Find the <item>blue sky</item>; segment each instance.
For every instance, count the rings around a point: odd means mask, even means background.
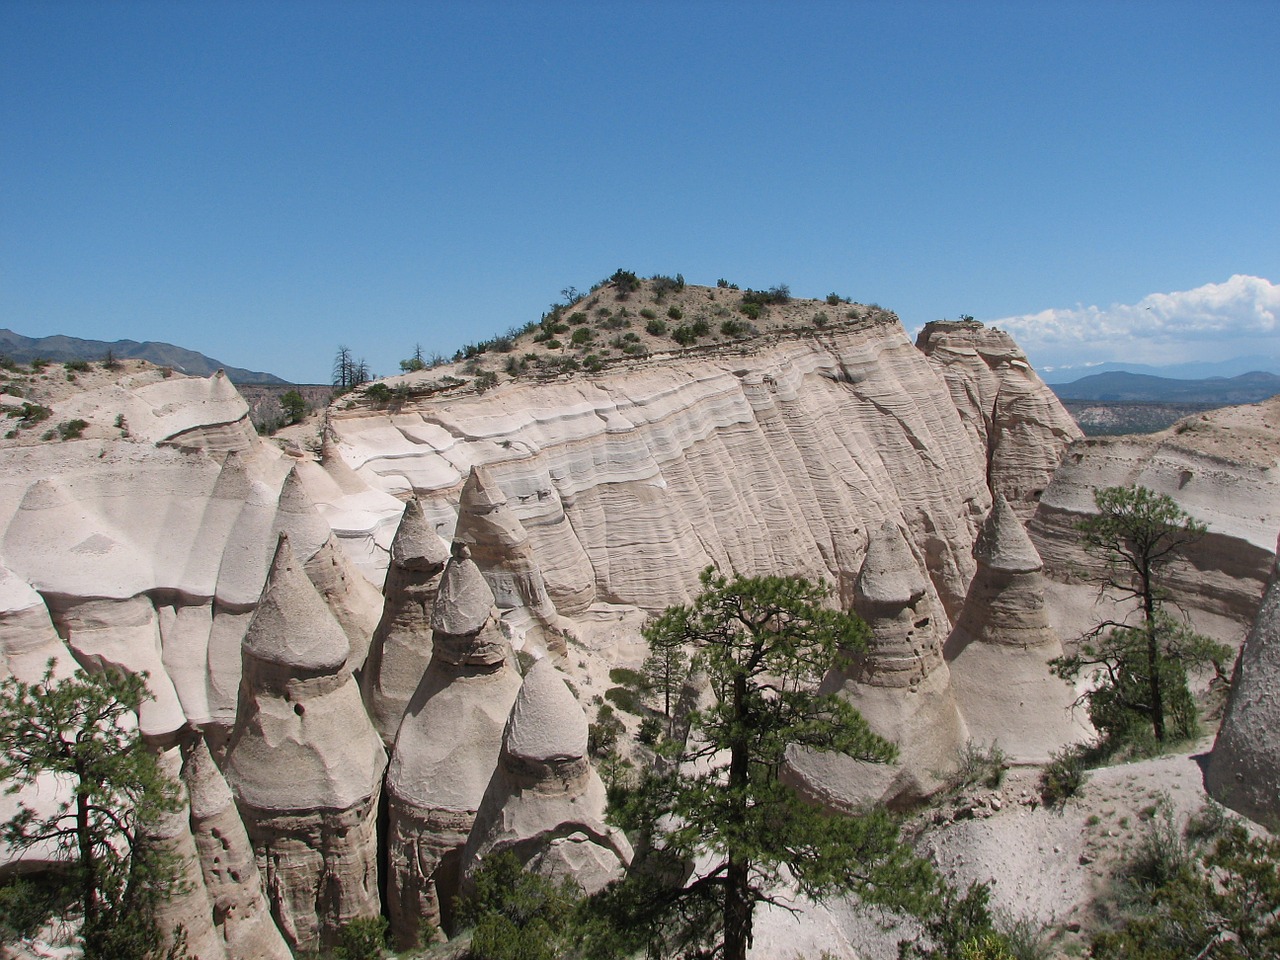
[[[965,313],[987,321],[1052,313],[1054,322],[1245,276],[1280,282],[1280,2],[918,3],[515,3],[68,3],[7,0],[0,4],[0,324],[24,334],[165,340],[298,381],[324,381],[340,342],[386,375],[418,344],[442,353],[537,318],[568,284],[584,288],[620,267],[758,287],[787,283],[796,295],[840,294],[897,310],[908,328]],[[1134,313],[1111,345],[1141,360],[1144,332]],[[1068,362],[1026,327],[1037,365]],[[1280,355],[1274,313],[1261,326],[1262,348]],[[1184,360],[1218,348],[1203,337],[1186,340]],[[1179,355],[1176,321],[1158,363]]]

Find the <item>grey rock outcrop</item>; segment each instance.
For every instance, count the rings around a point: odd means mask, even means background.
[[[506,719],[522,685],[510,651],[494,624],[492,592],[463,545],[456,543],[435,603],[439,610],[432,618],[439,630],[431,661],[400,725],[386,779],[388,815],[388,898],[392,932],[398,946],[407,947],[418,941],[424,922],[447,929],[452,925],[452,899],[458,892],[460,856],[497,763]]]
[[[203,882],[212,910],[212,917],[224,943],[228,960],[292,960],[292,955],[272,917],[253,849],[225,779],[215,764],[203,737],[195,734],[183,744],[182,779],[189,797],[191,830],[198,850]]]
[[[391,547],[390,560],[383,592],[384,608],[361,677],[362,692],[373,723],[388,746],[394,743],[401,719],[431,659],[432,646],[430,620],[442,574],[449,556],[449,547],[425,518],[419,501],[415,498],[408,501]]]
[[[382,742],[368,718],[348,666],[349,640],[292,554],[287,537],[281,536],[264,592],[244,640],[239,710],[227,750],[226,773],[265,878],[273,915],[293,950],[310,950],[334,943],[340,928],[352,918],[378,914],[376,812],[386,757]]]
[[[1242,647],[1235,668],[1227,707],[1210,759],[1206,780],[1209,793],[1221,803],[1264,825],[1273,832],[1280,831],[1280,567],[1279,563],[1275,568],[1254,623]]]
[[[1075,690],[1052,672],[1048,661],[1063,654],[1061,642],[1046,618],[1042,562],[1016,514],[1003,497],[998,495],[974,547],[978,568],[961,614],[944,647],[957,700],[971,736],[981,744],[998,744],[1012,759],[1022,762],[1045,762],[1055,750],[1089,735],[1081,711],[1073,709]]]
[[[867,801],[902,807],[928,796],[942,786],[942,779],[954,766],[968,735],[951,689],[950,676],[935,628],[936,617],[923,574],[898,526],[887,520],[871,538],[854,591],[854,609],[871,628],[867,651],[847,654],[819,686],[822,693],[840,693],[859,710],[874,732],[899,745],[899,758],[894,764],[869,764],[835,753],[790,748],[784,777],[806,795],[826,806],[847,810]]]
[[[498,766],[487,788],[462,857],[463,890],[485,856],[510,850],[525,867],[552,878],[570,876],[590,895],[620,875],[633,854],[623,833],[603,823],[606,803],[604,785],[587,759],[587,720],[560,672],[545,657],[530,667],[507,719]]]

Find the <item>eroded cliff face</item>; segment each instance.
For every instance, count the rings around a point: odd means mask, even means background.
[[[483,395],[466,386],[380,410],[365,402],[333,410],[322,459],[260,441],[248,426],[246,406],[223,376],[193,381],[136,366],[59,402],[54,416],[86,419],[84,439],[45,443],[26,436],[0,444],[0,646],[3,669],[34,679],[51,653],[65,673],[73,664],[148,672],[152,693],[139,722],[152,750],[203,750],[188,766],[190,836],[176,820],[164,840],[194,849],[213,920],[201,936],[232,958],[328,944],[345,921],[377,911],[383,748],[395,742],[406,693],[412,720],[457,714],[483,692],[484,749],[442,739],[436,722],[402,732],[389,782],[396,895],[409,913],[396,932],[408,936],[440,883],[453,886],[463,863],[511,835],[540,867],[604,882],[630,854],[599,822],[601,790],[582,749],[567,759],[587,809],[569,835],[537,828],[514,788],[522,746],[498,741],[518,686],[509,646],[547,650],[569,674],[586,662],[561,656],[574,636],[600,662],[638,648],[641,614],[691,599],[707,564],[745,574],[794,573],[831,580],[844,607],[854,606],[870,538],[887,524],[901,532],[902,565],[919,571],[914,608],[929,610],[931,636],[940,640],[959,613],[975,569],[972,547],[996,489],[1026,509],[1069,439],[1054,401],[1006,337],[975,327],[931,333],[918,351],[892,315],[864,313],[849,324],[635,361],[601,374],[505,380]],[[447,540],[476,583],[460,586],[438,569]],[[450,776],[410,776],[447,747]],[[375,638],[363,701],[355,679]],[[478,786],[499,784],[485,816]],[[379,594],[389,560],[402,568]],[[404,502],[414,495],[418,505],[403,528]],[[425,676],[391,676],[398,663]]]
[[[930,340],[931,357],[912,347],[896,318],[888,315],[801,338],[771,337],[715,352],[645,360],[599,376],[507,381],[487,393],[414,400],[389,410],[334,410],[331,421],[338,453],[370,486],[401,497],[414,492],[442,535],[451,537],[465,480],[473,466],[483,466],[526,532],[551,601],[560,613],[573,615],[596,603],[631,604],[652,612],[690,599],[700,570],[709,564],[747,574],[784,571],[828,578],[849,606],[870,531],[889,519],[903,526],[947,618],[957,614],[974,568],[971,549],[977,528],[990,507],[989,472],[1021,503],[1045,487],[1062,447],[1079,434],[1006,336],[974,327]],[[372,555],[375,530],[345,532],[357,555]]]
[[[1176,562],[1168,568],[1168,589],[1198,617],[1198,627],[1238,646],[1253,619],[1273,564],[1276,533],[1280,520],[1280,397],[1259,404],[1221,409],[1184,419],[1168,430],[1153,435],[1095,438],[1075,442],[1065,453],[1030,522],[1028,530],[1044,562],[1046,576],[1056,582],[1050,613],[1064,641],[1091,625],[1094,614],[1086,580],[1097,561],[1081,549],[1074,525],[1094,509],[1093,490],[1111,486],[1139,484],[1172,497],[1185,511],[1208,526],[1208,535],[1187,550],[1187,562]]]

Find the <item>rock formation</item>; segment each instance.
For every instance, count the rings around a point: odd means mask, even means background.
[[[572,877],[588,895],[619,876],[633,853],[623,833],[604,824],[605,787],[587,759],[587,721],[578,702],[548,658],[542,658],[529,669],[503,731],[500,761],[486,790],[462,856],[463,887],[485,856],[510,850],[527,868],[549,877]]]
[[[394,742],[401,718],[430,661],[432,649],[430,619],[442,573],[449,556],[449,547],[425,519],[419,501],[415,498],[407,503],[393,542],[384,590],[384,607],[361,678],[362,692],[373,723],[389,747]]]
[[[204,877],[191,823],[191,813],[185,789],[181,789],[181,807],[160,814],[145,826],[141,841],[144,846],[165,859],[173,866],[173,884],[157,899],[155,921],[165,940],[165,950],[172,948],[179,929],[185,939],[185,956],[193,960],[228,960],[226,945],[214,924],[213,905]],[[180,785],[181,756],[177,746],[159,753],[158,765],[162,775]]]
[[[1048,661],[1063,654],[1061,642],[1046,618],[1041,561],[1015,512],[999,494],[974,547],[978,568],[961,614],[943,650],[950,665],[953,690],[971,736],[981,744],[997,744],[1016,762],[1044,762],[1058,748],[1087,736],[1082,717],[1073,708],[1075,689],[1053,674]]]
[[[432,659],[400,725],[386,779],[388,814],[388,899],[393,936],[402,948],[417,942],[424,923],[448,929],[452,921],[452,901],[458,890],[460,855],[498,761],[504,725],[522,684],[507,644],[502,640],[492,616],[493,594],[463,544],[455,543],[436,603],[439,613],[432,616],[439,629]]]
[[[292,960],[292,954],[272,919],[253,849],[227,783],[215,764],[203,737],[197,734],[184,739],[183,750],[182,779],[189,797],[191,830],[198,850],[204,888],[212,908],[212,917],[224,944],[228,960]]]
[[[486,468],[473,465],[461,492],[454,542],[467,544],[473,558],[493,590],[498,607],[504,610],[527,611],[526,617],[550,631],[549,644],[559,653],[564,653],[564,642],[555,627],[559,619],[556,606],[549,597],[541,571],[533,556],[529,535],[510,507],[500,488]],[[577,596],[568,598],[573,612],[584,612],[589,602],[589,592],[584,590]]]
[[[56,632],[43,599],[31,586],[0,565],[0,679],[11,675],[27,682],[35,682],[43,676],[49,661],[54,660],[55,676],[67,676],[73,671],[75,664]]]
[[[245,637],[239,710],[227,750],[226,773],[259,861],[275,918],[293,950],[307,950],[334,943],[341,926],[356,917],[378,914],[376,812],[386,757],[381,741],[368,718],[348,666],[349,640],[292,554],[287,537],[282,534],[264,592]]]
[[[972,321],[939,321],[926,324],[917,338],[917,346],[943,376],[966,431],[987,457],[988,485],[993,492],[1003,495],[1022,520],[1030,517],[1057,467],[1064,445],[1082,437],[1081,430],[1025,360],[1025,356],[1008,334]]]
[[[887,520],[871,538],[854,591],[854,609],[871,628],[867,652],[848,655],[822,682],[820,693],[841,693],[866,718],[873,731],[900,746],[899,760],[892,764],[866,764],[836,753],[791,749],[788,754],[787,779],[816,801],[845,811],[868,801],[902,807],[935,793],[955,764],[968,735],[951,690],[949,672],[943,656],[927,585],[919,565],[896,524]]]
[[[1044,561],[1046,574],[1055,584],[1054,621],[1064,637],[1083,631],[1099,619],[1090,607],[1097,587],[1079,582],[1079,571],[1095,572],[1100,561],[1083,550],[1074,524],[1095,511],[1094,488],[1138,484],[1173,498],[1182,509],[1208,526],[1208,534],[1186,551],[1187,562],[1176,561],[1165,568],[1166,585],[1191,615],[1194,627],[1235,646],[1251,625],[1274,562],[1272,534],[1280,525],[1280,472],[1273,466],[1280,457],[1280,401],[1280,397],[1258,404],[1220,409],[1186,418],[1167,430],[1153,435],[1088,438],[1068,448],[1027,529]],[[1075,610],[1085,611],[1084,619],[1072,620]]]
[[[1273,570],[1271,580],[1252,628],[1241,650],[1235,667],[1228,703],[1210,759],[1206,780],[1209,793],[1221,803],[1264,825],[1273,832],[1280,831],[1280,567],[1279,563]]]

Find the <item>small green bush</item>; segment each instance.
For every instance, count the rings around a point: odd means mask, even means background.
[[[474,382],[475,389],[479,393],[483,393],[494,387],[497,383],[497,373],[488,369],[478,374]]]
[[[969,739],[961,749],[958,756],[957,770],[948,778],[948,788],[954,792],[979,786],[994,790],[1001,785],[1009,766],[1007,754],[994,743],[988,747]]]
[[[842,302],[842,298],[836,293],[832,292],[826,296],[826,304],[833,306],[837,306]]]
[[[830,321],[828,316],[825,312],[819,311],[813,318],[814,325],[819,329],[823,329],[829,325]]]
[[[363,393],[366,398],[376,403],[383,404],[390,402],[393,396],[391,388],[386,384],[382,382],[378,382],[364,386]]]
[[[605,698],[621,710],[632,715],[641,715],[644,711],[638,693],[633,689],[623,686],[615,686],[608,689],[604,694]]]
[[[571,314],[568,318],[569,324],[576,326],[581,326],[589,321],[589,316],[584,312],[578,311]]]
[[[740,312],[752,320],[757,320],[761,317],[762,309],[761,304],[754,302],[743,302],[739,308]]]
[[[90,370],[90,365],[88,361],[81,359],[72,359],[64,362],[64,368],[69,371],[82,372],[86,372]]]
[[[747,324],[741,321],[731,319],[722,322],[719,328],[721,335],[728,337],[735,338],[745,336],[748,329]]]
[[[594,339],[594,333],[589,327],[580,327],[574,331],[570,339],[570,343],[574,346],[583,346],[590,342]]]
[[[673,305],[667,310],[667,316],[671,319],[677,321],[681,320],[683,317],[683,313],[681,309]]]
[[[1077,794],[1087,780],[1086,759],[1085,752],[1079,747],[1067,746],[1051,755],[1050,762],[1042,769],[1039,784],[1042,801],[1049,807],[1059,806]]]
[[[60,437],[63,441],[78,439],[82,437],[84,431],[89,424],[83,419],[74,419],[69,421],[64,421],[59,424],[57,429]]]
[[[653,320],[657,318],[657,313],[650,308],[646,307],[639,310],[639,315],[646,320]]]
[[[682,324],[674,328],[671,332],[672,339],[682,346],[690,346],[697,342],[698,336],[690,325],[684,325]]]
[[[339,934],[339,944],[333,952],[334,960],[381,960],[388,944],[388,921],[384,916],[354,918],[344,925]]]
[[[668,328],[667,323],[659,319],[649,320],[645,328],[648,334],[659,337],[666,335]]]
[[[546,346],[550,349],[559,349],[563,346],[562,342],[557,339],[550,339],[546,341]]]

